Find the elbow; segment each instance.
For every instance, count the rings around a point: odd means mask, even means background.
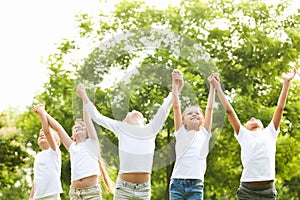
[[[232,109],[228,109],[227,107],[226,112],[229,116],[230,115],[233,114],[233,110]]]
[[[43,129],[43,132],[45,136],[48,135],[50,135],[50,130],[48,129],[44,130],[46,129]]]
[[[180,105],[178,104],[173,104],[173,109],[180,109]]]
[[[209,110],[210,112],[213,111],[213,107],[208,107],[206,108],[208,112]]]
[[[277,105],[277,109],[276,107],[277,111],[283,112],[285,107],[285,105]]]

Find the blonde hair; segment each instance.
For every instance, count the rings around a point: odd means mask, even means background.
[[[204,117],[204,115],[202,109],[197,105],[193,105],[195,106],[190,106],[185,108],[184,112],[182,114],[182,119],[183,121],[185,114],[186,116],[187,111],[194,108],[199,110],[200,114]]]
[[[98,162],[101,173],[101,178],[103,182],[104,186],[106,192],[109,193],[113,194],[114,192],[114,183],[111,179],[106,169],[106,165],[104,161],[100,155],[99,157]]]
[[[60,139],[59,135],[56,130],[49,126],[49,132],[53,137],[54,140],[59,147],[61,143],[60,144]],[[42,129],[41,127],[40,132],[43,131],[44,133],[43,127]]]
[[[203,123],[204,119],[204,115],[202,109],[199,107],[201,106],[195,105],[187,107],[186,107],[183,113],[182,114],[182,120],[184,123],[184,118],[186,114],[189,110],[194,108],[199,110],[201,117],[202,115],[202,119],[201,126]]]

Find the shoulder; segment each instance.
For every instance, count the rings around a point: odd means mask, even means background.
[[[269,125],[263,130],[270,132],[274,134],[278,134],[280,132],[280,128],[279,126],[277,130],[276,131],[275,126],[273,120],[269,123]]]
[[[180,134],[182,134],[188,132],[185,128],[184,125],[181,125],[181,126],[178,130],[174,132],[175,137],[176,136]]]
[[[211,137],[212,134],[208,132],[204,126],[200,129],[200,132],[205,134],[206,136]]]
[[[234,130],[234,136],[237,138],[245,137],[243,136],[248,134],[245,133],[249,133],[252,131],[250,131],[243,126],[244,125],[240,125],[239,131],[237,134]]]

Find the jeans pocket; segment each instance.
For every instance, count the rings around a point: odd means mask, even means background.
[[[115,189],[117,189],[117,190],[121,188],[122,188],[122,184],[116,184]]]
[[[196,188],[203,188],[204,186],[202,181],[197,181],[194,186]]]
[[[277,197],[277,190],[275,189],[272,190],[273,194],[273,197]]]

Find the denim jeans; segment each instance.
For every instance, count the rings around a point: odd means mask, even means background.
[[[203,189],[204,185],[202,180],[198,179],[171,179],[170,183],[169,192],[170,196],[170,200],[202,200],[203,198]]]
[[[101,185],[94,185],[96,186],[92,186],[84,188],[70,188],[70,193],[69,191],[70,199],[71,200],[83,200],[87,199],[92,200],[101,200],[102,198],[102,192],[100,186]]]
[[[118,177],[117,179],[114,200],[150,200],[151,194],[151,188],[150,181],[143,183],[138,184],[125,181]]]
[[[277,192],[275,187],[274,182],[272,182],[268,184],[260,186],[254,186],[247,183],[242,182],[239,187],[237,191],[237,194],[238,200],[247,200],[251,199],[268,200],[276,200]]]

